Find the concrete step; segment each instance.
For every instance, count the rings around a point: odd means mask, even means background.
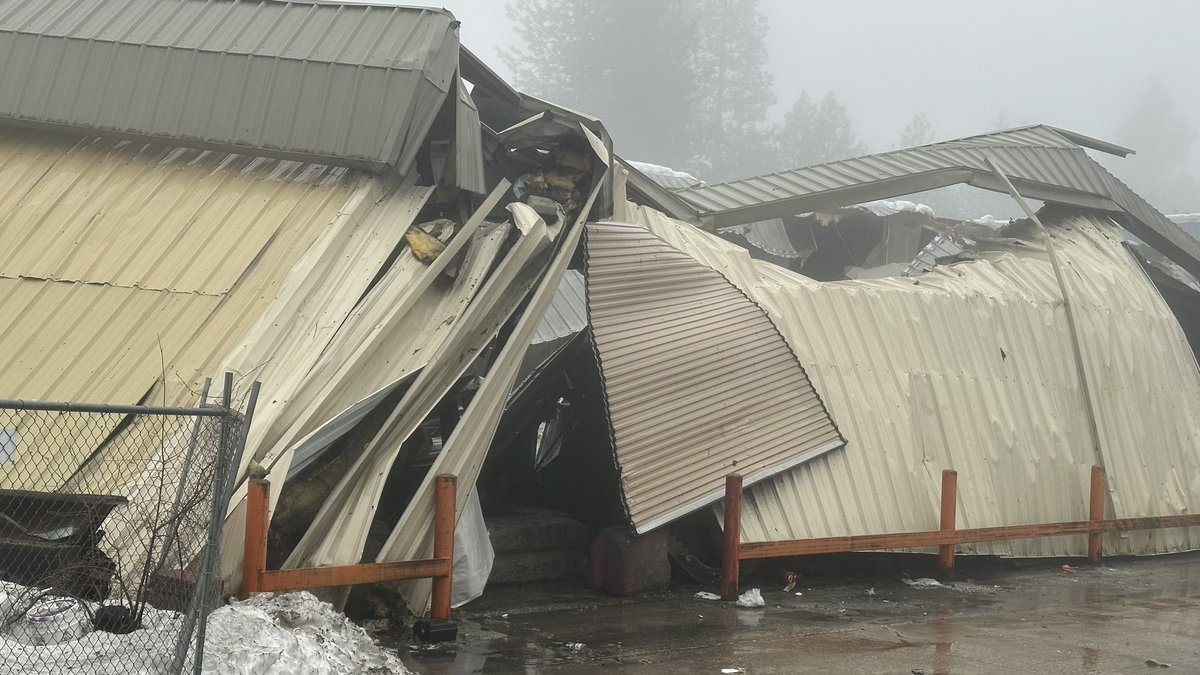
[[[561,550],[496,553],[488,584],[503,584],[581,578],[584,571],[585,556],[581,551],[574,549]]]
[[[591,542],[586,527],[565,513],[531,507],[512,507],[509,511],[501,515],[486,517],[485,521],[492,545],[498,557],[502,554],[544,551],[570,550],[587,551]]]

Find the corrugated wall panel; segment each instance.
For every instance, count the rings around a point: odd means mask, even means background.
[[[1200,460],[1196,440],[1200,411],[1200,373],[1178,323],[1122,244],[1121,232],[1107,219],[1076,216],[1047,221],[1068,275],[1088,377],[1100,422],[1102,458],[1093,454],[1081,386],[1059,292],[1051,267],[1035,241],[1023,252],[998,254],[910,278],[820,283],[760,261],[749,262],[727,242],[645,208],[629,207],[636,220],[726,276],[762,305],[792,347],[848,440],[848,446],[748,489],[743,516],[743,540],[756,541],[937,529],[940,471],[947,467],[959,471],[958,522],[962,528],[1086,519],[1089,465],[1099,462],[1108,467],[1112,517],[1126,517],[1195,512],[1200,508]],[[1197,531],[1163,530],[1106,540],[1106,551],[1137,554],[1192,549],[1200,545]],[[1067,537],[966,547],[968,551],[1018,555],[1079,555],[1085,551],[1085,537]]]
[[[5,317],[0,332],[0,390],[5,398],[58,401],[100,401],[130,404],[137,403],[163,375],[161,353],[175,354],[215,308],[219,297],[88,284],[0,278],[0,312]],[[120,418],[99,421],[109,427],[89,429],[90,437],[78,437],[70,430],[31,429],[22,434],[15,460],[0,470],[0,488],[56,490],[63,477],[71,474]]]
[[[601,368],[623,495],[630,519],[639,532],[648,531],[715,501],[722,495],[724,475],[733,472],[743,473],[748,481],[759,480],[841,446],[843,441],[803,369],[764,312],[727,280],[637,225],[603,223],[588,225],[586,242],[588,311]]]
[[[344,203],[356,174],[341,168],[128,142],[0,128],[0,227],[7,245],[0,250],[0,277],[25,277],[218,295],[227,292],[279,231],[323,212],[327,223],[337,211],[329,202]]]

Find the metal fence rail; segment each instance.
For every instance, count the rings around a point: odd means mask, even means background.
[[[198,408],[181,408],[0,400],[0,673],[77,672],[81,673],[180,672],[201,668],[205,618],[218,602],[220,529],[257,390],[254,385],[245,418],[230,406],[231,377],[226,376],[223,401],[207,402],[207,385]]]

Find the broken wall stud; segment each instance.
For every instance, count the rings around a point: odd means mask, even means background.
[[[740,555],[740,539],[741,505],[743,490],[743,477],[738,474],[731,474],[726,477],[724,512],[724,539],[722,569],[721,596],[722,600],[735,600],[738,595],[738,586]]]
[[[1092,465],[1091,470],[1089,516],[1090,524],[1095,525],[1100,521],[1104,520],[1106,471],[1104,467]],[[1088,533],[1088,560],[1093,565],[1098,567],[1101,563],[1103,534],[1098,528]]]
[[[942,472],[940,515],[940,532],[953,532],[956,528],[957,479],[957,472],[951,469],[947,469]],[[941,574],[946,577],[952,577],[954,573],[955,561],[955,544],[950,543],[939,546],[938,564]]]

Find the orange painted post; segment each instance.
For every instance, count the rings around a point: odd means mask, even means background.
[[[1089,515],[1089,523],[1095,523],[1104,519],[1106,473],[1103,467],[1093,465],[1091,473]],[[1099,566],[1101,562],[1103,532],[1095,531],[1088,534],[1088,554],[1089,562],[1095,566]]]
[[[451,611],[454,533],[456,517],[456,476],[441,473],[436,478],[433,555],[435,559],[446,559],[445,576],[434,576],[431,604],[431,616],[432,620],[449,621]]]
[[[731,474],[726,477],[724,512],[724,539],[721,586],[721,596],[723,600],[735,600],[738,594],[741,508],[743,489],[742,475]]]
[[[270,485],[268,481],[259,479],[252,479],[248,482],[244,550],[242,599],[246,598],[253,594],[261,591],[261,578],[266,569],[269,495]]]
[[[954,532],[956,528],[957,477],[956,470],[946,469],[942,475],[941,493],[940,532]],[[952,542],[939,546],[938,562],[941,573],[945,576],[950,576],[954,575],[955,559],[955,546]]]

